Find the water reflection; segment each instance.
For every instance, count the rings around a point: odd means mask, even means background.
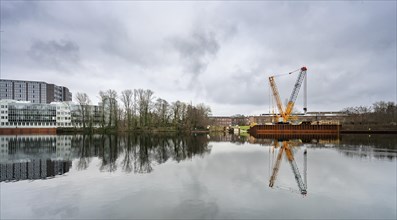
[[[277,157],[273,164],[272,174],[269,180],[269,187],[274,188],[276,180],[284,154],[290,165],[297,184],[299,189],[300,194],[305,195],[307,194],[307,151],[305,148],[304,153],[304,169],[303,173],[304,177],[302,180],[302,178],[297,165],[295,161],[293,149],[296,145],[294,145],[292,141],[282,141],[281,145],[280,142],[276,140],[271,150],[272,152],[272,157],[274,160],[274,155],[277,155]],[[293,188],[287,188],[294,192]],[[278,153],[274,152],[278,149]],[[282,187],[277,187],[280,188]]]
[[[51,136],[1,136],[0,141],[0,181],[10,181],[27,180],[44,179],[67,173],[73,164],[69,158],[70,144],[66,143],[63,137]]]
[[[153,167],[169,160],[173,160],[177,162],[191,158],[196,155],[203,155],[209,153],[211,148],[208,144],[207,136],[201,135],[184,136],[168,135],[140,135],[136,136],[130,135],[123,136],[109,135],[78,135],[74,136],[58,135],[46,136],[0,136],[0,148],[1,181],[32,179],[43,179],[68,172],[72,165],[72,160],[77,160],[76,167],[77,170],[84,170],[88,168],[93,158],[99,158],[100,161],[99,170],[105,172],[114,172],[119,169],[127,173],[149,173],[153,171]]]
[[[77,168],[81,170],[87,168],[91,158],[97,156],[100,160],[100,171],[113,172],[119,169],[128,173],[132,172],[137,173],[150,173],[156,165],[161,164],[169,160],[174,160],[178,162],[192,157],[196,155],[202,155],[211,151],[206,136],[186,136],[158,135],[118,136],[106,135],[98,136],[75,136],[73,139],[73,146],[83,146],[81,147],[76,147],[79,160]],[[118,159],[122,160],[118,164]]]
[[[336,150],[345,156],[363,159],[382,159],[394,160],[397,156],[397,151],[395,147],[397,143],[397,137],[388,135],[298,135],[294,134],[278,136],[272,135],[247,136],[232,135],[221,133],[206,135],[189,135],[185,136],[165,134],[148,135],[150,134],[134,135],[57,135],[35,136],[0,136],[0,181],[13,181],[29,179],[43,179],[68,173],[72,166],[72,161],[77,161],[74,165],[76,170],[87,170],[94,157],[99,159],[99,170],[103,172],[113,172],[120,170],[126,173],[151,173],[155,166],[170,160],[179,162],[191,158],[196,155],[205,155],[211,151],[210,142],[231,142],[239,145],[245,143],[258,144],[271,147],[277,151],[285,152],[288,160],[292,161],[287,152],[293,153],[293,146],[289,140],[299,140],[301,144],[309,148],[330,148]],[[280,142],[280,147],[275,146]]]
[[[281,141],[298,140],[304,144],[311,148],[331,148],[336,150],[345,156],[366,159],[376,159],[385,160],[383,159],[394,160],[397,156],[397,136],[393,135],[381,135],[383,134],[369,135],[365,134],[361,135],[356,134],[352,135],[319,134],[301,134],[265,135],[261,135],[251,136],[245,140],[246,142],[268,146],[272,146],[275,140]]]
[[[213,134],[202,136],[180,136],[164,134],[153,135],[33,136],[0,136],[1,194],[1,219],[61,219],[162,219],[198,219],[207,218],[228,219],[232,218],[241,219],[255,218],[260,219],[291,219],[322,218],[331,219],[396,218],[396,149],[388,142],[395,143],[395,137],[364,136],[359,138],[348,136],[325,139],[321,137],[268,137],[264,138],[221,134]],[[42,181],[19,181],[30,179],[47,179]],[[279,203],[288,208],[288,212],[280,208]],[[378,157],[380,152],[388,157]],[[298,169],[294,170],[292,160]],[[45,178],[56,176],[50,180]]]
[[[326,134],[264,134],[253,136],[242,136],[230,135],[219,133],[221,134],[211,134],[211,141],[222,142],[231,142],[239,144],[247,143],[258,144],[269,147],[269,153],[270,157],[269,166],[269,188],[283,189],[304,195],[307,195],[307,149],[312,149],[323,148],[335,150],[344,156],[355,158],[373,160],[371,159],[382,160],[388,160],[392,161],[396,159],[397,155],[397,137],[389,135],[348,135]],[[283,157],[286,158],[291,168],[291,173],[295,180],[296,184],[294,188],[278,185],[276,181]],[[300,155],[300,159],[303,160],[303,179],[296,163],[294,155],[303,147],[303,159]]]
[[[71,161],[55,161],[39,159],[37,160],[32,160],[28,162],[19,162],[3,164],[0,164],[1,173],[0,178],[1,181],[10,181],[27,180],[44,179],[57,176],[55,175],[61,175],[69,171],[72,165]]]

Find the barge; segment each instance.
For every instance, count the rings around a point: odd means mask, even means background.
[[[252,135],[256,135],[277,134],[339,134],[341,129],[341,125],[331,124],[326,125],[306,124],[292,125],[294,124],[274,124],[272,125],[255,125],[249,129],[249,133]]]

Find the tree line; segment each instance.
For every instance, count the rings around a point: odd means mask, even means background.
[[[370,106],[363,106],[349,107],[342,110],[347,113],[350,117],[349,116],[351,123],[366,124],[374,124],[385,125],[387,124],[396,125],[397,121],[397,108],[396,103],[389,101],[390,102],[383,101],[379,101]]]
[[[155,97],[153,91],[146,89],[127,89],[122,91],[120,95],[114,90],[110,89],[105,91],[99,91],[99,96],[100,102],[98,106],[93,106],[89,97],[86,93],[76,93],[75,98],[78,104],[78,108],[76,112],[83,128],[88,128],[99,127],[106,130],[127,131],[160,129],[180,131],[189,131],[199,129],[205,129],[208,124],[208,117],[211,113],[210,107],[202,103],[195,105],[181,101],[169,102],[159,97]]]

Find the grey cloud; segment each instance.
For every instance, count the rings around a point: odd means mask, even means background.
[[[103,28],[101,48],[105,54],[114,55],[122,59],[135,64],[144,66],[150,63],[150,59],[147,59],[147,48],[142,48],[142,45],[140,45],[138,33],[136,36],[132,36],[128,33],[128,29],[122,23],[115,19],[109,19],[112,21],[103,22],[101,28]]]
[[[378,100],[396,100],[396,2],[247,2],[175,3],[115,2],[59,1],[53,2],[1,1],[1,57],[2,77],[48,81],[55,79],[77,91],[84,89],[94,99],[101,84],[101,89],[124,87],[145,87],[168,94],[175,99],[205,102],[227,106],[228,114],[252,114],[246,109],[268,105],[270,96],[267,79],[268,74],[284,73],[299,68],[302,64],[308,67],[308,102],[310,110],[338,110],[353,105],[369,105]],[[280,80],[280,92],[283,100],[289,97],[293,85],[285,84]],[[78,74],[85,80],[63,77],[65,72]],[[95,82],[89,87],[81,88],[81,82],[95,78]],[[217,115],[218,109],[212,108],[213,114]],[[300,92],[298,100],[303,96]],[[113,76],[110,80],[109,73]]]
[[[25,20],[35,16],[39,16],[39,13],[37,13],[39,8],[38,6],[38,2],[32,1],[1,1],[1,22],[3,25],[6,24],[17,24]]]
[[[259,71],[252,70],[250,71],[246,71],[238,70],[231,76],[223,79],[221,78],[212,82],[208,82],[204,87],[207,92],[209,99],[217,103],[224,104],[237,104],[262,105],[266,100],[266,94],[263,93],[263,89],[267,86],[265,77],[261,77],[258,73]]]
[[[395,5],[367,2],[360,4],[344,2],[332,4],[316,3],[305,4],[295,8],[295,3],[280,5],[261,3],[255,7],[251,5],[240,7],[243,12],[234,17],[240,28],[240,33],[251,33],[246,42],[255,41],[264,42],[257,51],[268,51],[271,57],[258,53],[258,59],[262,59],[263,70],[251,73],[241,74],[247,76],[240,80],[228,77],[222,81],[222,89],[218,89],[219,85],[208,83],[207,89],[210,99],[216,102],[230,104],[234,103],[260,105],[269,103],[269,92],[265,72],[272,73],[271,69],[282,72],[287,70],[291,70],[302,65],[307,65],[309,69],[309,104],[321,110],[339,110],[346,106],[368,104],[380,99],[395,100],[396,78],[395,79],[396,52],[396,20]],[[292,86],[283,86],[278,89],[286,92],[282,97],[288,97]],[[237,7],[225,7],[226,14],[230,15],[236,13]],[[253,78],[258,74],[263,76],[263,84],[259,85]],[[257,12],[266,8],[269,13],[264,14]],[[299,95],[298,99],[302,98],[302,90]],[[244,87],[247,82],[251,87]],[[370,102],[369,96],[374,97]]]
[[[68,40],[61,40],[57,41],[53,40],[45,42],[38,40],[33,43],[30,48],[28,52],[29,56],[35,61],[36,61],[41,65],[60,70],[66,71],[72,66],[78,64],[80,59],[79,52],[79,46],[75,42]]]
[[[211,31],[201,30],[195,30],[191,35],[185,38],[175,37],[172,42],[175,48],[178,52],[185,68],[185,72],[193,75],[193,79],[196,79],[197,76],[206,70],[207,67],[210,62],[216,55],[220,48],[220,44],[216,38],[215,33]]]

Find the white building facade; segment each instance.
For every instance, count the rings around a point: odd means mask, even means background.
[[[83,127],[82,118],[79,105],[71,102],[53,102],[49,104],[35,103],[27,101],[5,100],[0,100],[0,128],[70,128],[74,127],[78,128]],[[91,112],[89,113],[90,117],[87,116],[86,127],[90,119],[92,127],[99,127],[99,123],[97,119],[99,118],[98,106],[90,106]]]

